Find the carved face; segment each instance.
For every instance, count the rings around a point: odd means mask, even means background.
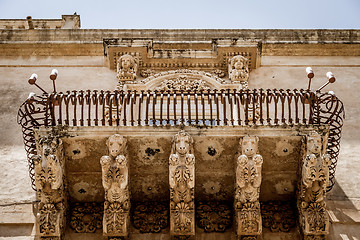
[[[247,156],[250,157],[256,155],[258,151],[258,137],[254,136],[244,136],[242,140],[241,146],[242,148],[242,154]]]
[[[191,152],[191,148],[193,141],[191,137],[186,133],[185,132],[181,132],[174,136],[173,141],[173,147],[176,153],[180,155],[185,155]]]
[[[236,70],[240,70],[243,69],[244,65],[242,61],[239,60],[235,62],[234,67]]]
[[[123,70],[128,70],[133,67],[134,63],[133,57],[129,55],[125,55],[120,58],[121,64],[121,68],[122,66]]]
[[[110,136],[107,142],[108,149],[109,151],[109,155],[115,158],[117,156],[121,154],[124,154],[126,146],[126,139],[122,136],[117,134],[113,134],[115,135]]]
[[[307,146],[308,150],[310,153],[319,154],[321,152],[322,144],[322,139],[320,135],[318,134],[313,134],[307,137]]]

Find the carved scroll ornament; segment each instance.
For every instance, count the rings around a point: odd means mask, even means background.
[[[172,152],[169,158],[169,165],[170,197],[170,231],[172,235],[182,236],[193,235],[195,234],[195,213],[194,204],[195,162],[195,158],[193,154],[193,140],[191,136],[184,131],[181,131],[175,135],[172,140]]]
[[[102,167],[102,182],[105,192],[103,225],[104,235],[109,236],[124,236],[128,235],[129,219],[130,199],[128,187],[128,164],[126,156],[126,140],[122,135],[114,134],[108,138],[107,143],[109,154],[109,156],[101,156],[100,163]]]

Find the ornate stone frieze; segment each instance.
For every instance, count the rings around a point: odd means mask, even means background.
[[[64,214],[66,211],[66,201],[64,182],[64,156],[62,140],[54,135],[50,134],[48,136],[40,138],[37,145],[37,151],[39,154],[32,157],[35,173],[35,183],[37,190],[37,194],[40,201],[36,221],[37,227],[37,235],[41,237],[52,237],[60,239],[65,225],[65,219]]]
[[[125,138],[117,133],[108,138],[107,143],[109,154],[109,156],[101,156],[100,163],[102,167],[102,182],[105,192],[104,212],[103,223],[103,232],[105,236],[110,236],[119,237],[128,235],[129,219],[130,199],[128,187],[128,163],[126,153],[127,142]]]
[[[96,232],[97,229],[102,229],[103,215],[103,204],[101,203],[76,203],[72,208],[71,206],[70,217],[70,226],[75,232],[80,233],[92,233]]]
[[[262,217],[263,227],[269,228],[271,232],[289,232],[292,228],[296,226],[296,220],[295,203],[288,202],[272,201],[267,202],[261,202],[261,213]]]
[[[135,80],[137,75],[138,65],[136,58],[130,55],[126,54],[124,55],[123,55],[118,59],[117,66],[117,77],[119,81],[120,82],[133,81]]]
[[[195,218],[194,199],[195,169],[195,158],[193,154],[193,140],[191,136],[184,131],[181,131],[175,135],[172,140],[172,151],[169,160],[169,173],[170,195],[170,231],[171,235],[186,236],[195,234]]]
[[[132,218],[134,227],[140,230],[141,233],[159,233],[163,229],[167,228],[168,224],[168,208],[165,203],[153,202],[146,202],[142,203],[138,203],[134,208]]]
[[[197,204],[196,211],[197,225],[201,228],[206,232],[224,232],[227,228],[231,226],[232,222],[232,209],[228,205],[217,202],[200,202]]]
[[[249,63],[248,59],[240,55],[236,55],[238,56],[235,56],[230,59],[229,60],[228,72],[230,80],[234,82],[248,82],[249,76]]]
[[[312,132],[304,138],[304,149],[305,155],[302,162],[301,173],[301,180],[299,186],[298,206],[299,214],[299,220],[301,228],[305,238],[309,239],[313,239],[312,236],[325,236],[329,230],[329,218],[326,210],[326,206],[324,200],[326,192],[326,187],[329,180],[329,167],[331,163],[330,155],[326,154],[326,146],[327,144],[319,133]]]
[[[165,90],[163,91],[172,90],[170,91],[176,90],[181,91],[179,90],[190,91],[198,90],[196,91],[202,90],[206,90],[210,89],[203,80],[199,79],[192,79],[190,78],[186,75],[181,75],[177,77],[169,79],[161,83],[160,87],[158,87],[158,90]]]
[[[262,224],[259,199],[261,180],[262,179],[261,172],[263,160],[262,156],[258,154],[258,137],[254,136],[245,136],[240,140],[241,154],[237,159],[236,175],[235,194],[235,210],[237,226],[237,236],[250,235],[260,235],[262,231]]]

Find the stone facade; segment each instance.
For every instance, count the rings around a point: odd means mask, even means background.
[[[358,116],[356,91],[359,76],[360,33],[356,30],[198,30],[84,30],[78,31],[75,23],[72,35],[47,29],[16,32],[7,27],[1,32],[0,71],[3,81],[4,112],[2,145],[3,169],[10,169],[2,178],[3,193],[0,198],[5,205],[1,205],[0,237],[9,238],[22,235],[26,239],[34,238],[97,239],[103,236],[108,238],[153,239],[185,238],[208,239],[264,238],[319,239],[327,235],[329,239],[338,239],[345,234],[349,239],[358,237],[358,191],[353,188],[358,180],[356,159],[360,134],[356,124]],[[57,92],[77,89],[120,90],[205,91],[217,89],[290,88],[306,88],[307,81],[304,69],[309,65],[313,67],[316,76],[312,89],[320,87],[327,79],[319,77],[329,70],[348,84],[336,84],[336,94],[345,102],[347,113],[335,188],[324,196],[330,173],[326,170],[330,161],[326,153],[326,129],[314,129],[302,127],[259,128],[261,105],[250,111],[248,121],[254,123],[245,128],[235,127],[204,127],[200,125],[171,127],[103,127],[93,128],[79,127],[57,130],[51,135],[48,129],[38,130],[37,154],[33,156],[36,194],[32,191],[28,178],[20,131],[16,124],[5,119],[13,119],[18,107],[31,91],[41,94],[34,86],[21,86],[34,70],[39,76],[38,84],[50,93],[51,83],[44,80],[55,66],[59,71]],[[113,154],[106,140],[117,134],[127,145],[116,144],[119,152]],[[185,153],[172,148],[174,136],[182,136],[189,150]],[[299,213],[299,225],[295,226],[293,217],[283,222],[283,216],[293,216]],[[117,124],[117,113],[112,110],[112,123]],[[123,223],[112,225],[110,219]],[[125,101],[137,101],[130,96]],[[164,36],[158,40],[159,34],[166,32]],[[35,205],[33,218],[31,203]],[[246,152],[247,148],[253,149],[251,154]],[[107,118],[111,115],[108,107]]]

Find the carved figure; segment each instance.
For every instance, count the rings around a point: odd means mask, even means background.
[[[194,194],[194,190],[195,158],[193,154],[193,140],[191,136],[184,131],[181,131],[175,135],[172,140],[172,151],[169,160],[169,166],[170,200],[170,230],[173,235],[195,235],[195,225]]]
[[[49,136],[40,138],[37,145],[37,151],[39,154],[32,157],[35,173],[35,185],[37,189],[37,195],[40,200],[39,207],[39,211],[37,215],[37,235],[44,237],[54,237],[59,239],[61,237],[65,223],[64,212],[66,211],[64,191],[64,166],[63,147],[62,140],[57,137],[50,135]]]
[[[106,143],[108,148],[109,154],[108,156],[101,156],[100,163],[102,167],[102,182],[105,192],[104,214],[103,223],[104,235],[111,236],[124,236],[128,235],[127,228],[129,225],[129,219],[130,199],[128,187],[128,167],[126,155],[126,148],[127,142],[125,138],[117,133],[108,138]]]
[[[258,154],[258,142],[259,140],[257,136],[245,136],[240,140],[241,152],[242,154],[237,158],[236,177],[235,206],[237,225],[237,233],[239,236],[246,235],[260,235],[262,231],[262,227],[259,197],[261,181],[261,172],[263,160],[262,156]]]
[[[305,154],[301,169],[301,174],[302,178],[300,183],[298,203],[300,222],[304,236],[304,237],[309,238],[314,235],[323,235],[328,234],[329,220],[326,210],[325,211],[326,206],[324,200],[326,192],[326,187],[329,180],[329,167],[331,163],[330,155],[325,153],[326,151],[326,141],[323,142],[322,136],[318,133],[312,131],[305,139]]]
[[[132,81],[136,79],[136,77],[138,65],[136,60],[135,57],[131,56],[132,55],[124,54],[126,55],[122,55],[118,60],[117,67],[117,77],[119,80],[120,81]]]
[[[249,78],[249,74],[248,59],[240,55],[237,55],[230,59],[229,62],[228,72],[230,80],[236,82],[247,82]]]

